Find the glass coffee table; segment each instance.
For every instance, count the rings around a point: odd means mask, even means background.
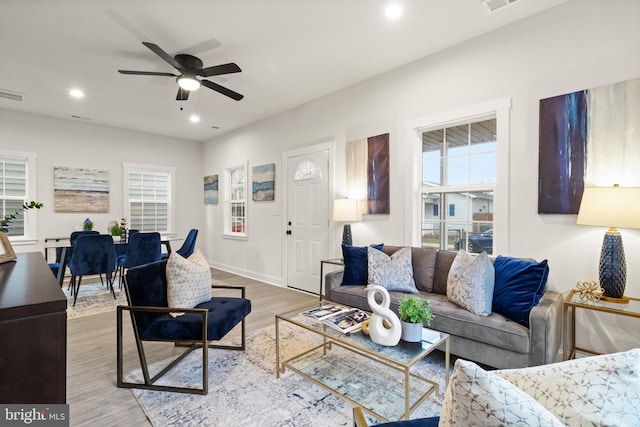
[[[365,334],[361,331],[345,334],[299,313],[318,306],[318,304],[275,315],[276,353],[276,379],[287,368],[323,388],[357,406],[361,406],[367,413],[384,422],[406,419],[431,395],[443,396],[439,383],[416,373],[414,368],[417,363],[439,347],[444,347],[445,369],[445,388],[449,381],[450,339],[448,334],[430,330],[428,341],[417,343],[407,343],[403,341],[392,347],[377,345]],[[294,348],[292,356],[281,361],[281,335],[284,324],[292,326],[289,334],[311,333],[316,340],[302,348]]]

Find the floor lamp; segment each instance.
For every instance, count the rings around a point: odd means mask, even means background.
[[[342,244],[344,246],[352,246],[352,236],[349,222],[359,221],[358,202],[356,199],[337,199],[334,201],[333,212],[333,221],[338,222],[345,222],[343,229]]]
[[[616,227],[627,228],[640,228],[640,188],[626,188],[616,185],[612,187],[585,187],[576,223],[582,225],[603,226],[610,227],[604,236],[599,265],[599,277],[600,285],[604,291],[604,296],[614,302],[625,302],[629,301],[623,296],[626,284],[626,263],[622,238]]]

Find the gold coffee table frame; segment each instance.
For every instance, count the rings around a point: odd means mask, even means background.
[[[411,368],[419,361],[444,344],[446,380],[445,389],[449,382],[450,370],[450,338],[448,334],[437,332],[438,338],[432,343],[402,343],[393,347],[380,346],[374,343],[361,331],[350,334],[344,334],[314,319],[298,314],[301,312],[317,306],[317,304],[275,316],[276,352],[276,379],[287,368],[317,385],[342,398],[356,406],[361,406],[367,413],[384,422],[406,419],[432,394],[443,397],[439,384],[429,379],[411,372]],[[403,397],[402,401],[398,401],[392,418],[386,417],[377,409],[375,403],[357,400],[344,394],[322,381],[302,371],[296,362],[301,363],[302,359],[316,351],[321,350],[321,354],[306,366],[311,366],[326,357],[330,357],[333,344],[357,355],[381,364],[402,373]],[[321,336],[322,343],[306,349],[299,349],[294,356],[281,361],[280,334],[280,322],[284,322]],[[411,390],[411,384],[427,387],[422,394]],[[343,383],[359,382],[347,377],[341,379]],[[371,380],[376,379],[375,372],[371,372]],[[389,387],[395,386],[389,383]],[[412,405],[412,393],[414,398]]]

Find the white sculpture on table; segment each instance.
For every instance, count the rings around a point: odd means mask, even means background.
[[[372,341],[378,344],[386,346],[394,346],[398,344],[400,340],[402,331],[400,320],[396,314],[389,309],[390,303],[390,297],[387,289],[379,285],[370,285],[368,293],[368,303],[373,313],[370,319],[369,330],[369,334]],[[378,293],[382,294],[382,303],[378,304],[374,297]]]

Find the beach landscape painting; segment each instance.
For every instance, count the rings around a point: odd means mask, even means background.
[[[109,212],[109,170],[101,170],[64,167],[54,167],[54,210],[57,212]]]
[[[252,199],[255,201],[273,201],[275,194],[275,163],[267,164],[253,167]]]
[[[219,183],[218,175],[204,176],[204,204],[218,204],[218,181]]]

